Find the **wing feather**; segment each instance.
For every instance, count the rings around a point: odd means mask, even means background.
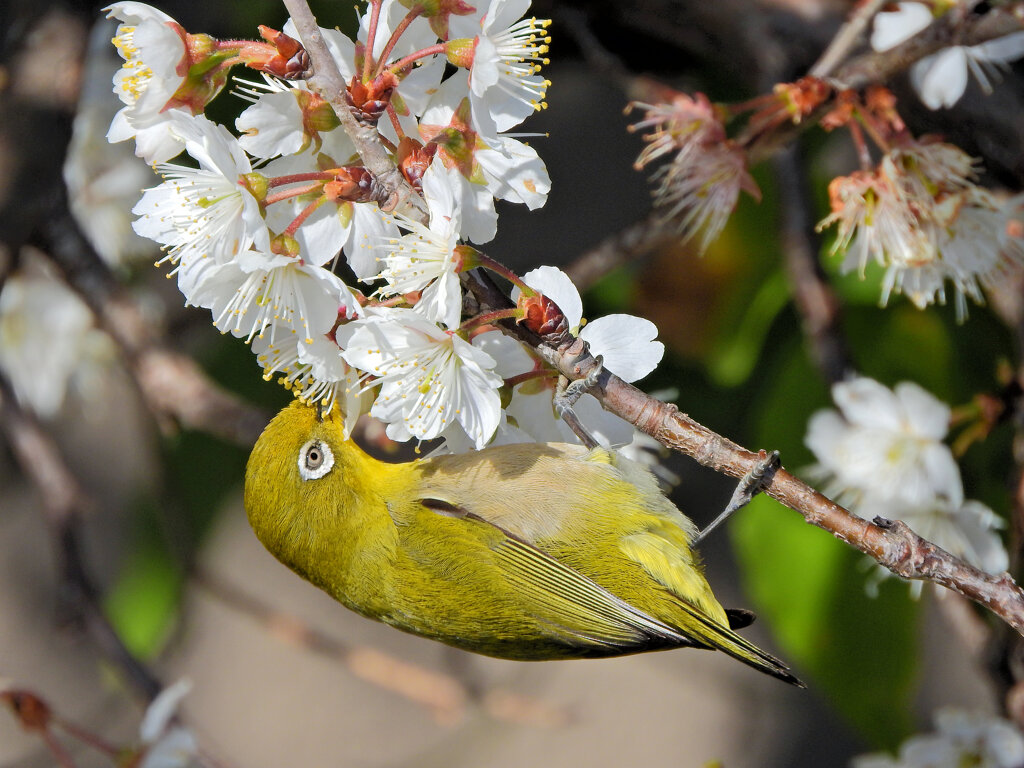
[[[511,584],[517,591],[543,603],[544,615],[563,618],[563,628],[579,635],[578,628],[585,627],[587,636],[601,644],[619,647],[633,647],[637,650],[695,644],[692,640],[666,624],[633,607],[590,579],[533,546],[503,531],[505,537],[494,549],[496,560]],[[477,517],[482,524],[492,525]]]

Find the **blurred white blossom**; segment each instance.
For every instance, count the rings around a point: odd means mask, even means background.
[[[95,327],[92,312],[79,297],[57,278],[38,271],[22,272],[9,275],[0,291],[0,370],[9,380],[20,403],[45,419],[59,413],[70,386],[87,397],[95,393],[92,384],[98,381],[97,373],[115,359],[114,345],[107,335]]]
[[[200,765],[197,740],[191,731],[174,721],[182,699],[190,692],[192,685],[188,680],[181,680],[162,691],[148,707],[140,725],[141,759],[138,768],[187,768]]]
[[[901,745],[897,758],[884,753],[864,755],[854,758],[850,768],[985,768],[1018,768],[1024,764],[1024,736],[1016,726],[1003,718],[950,708],[938,711],[935,716],[936,733],[914,735]]]
[[[1022,227],[1024,198],[1017,196],[1002,200],[974,183],[978,163],[956,146],[936,141],[906,141],[887,152],[876,169],[835,178],[828,186],[832,213],[819,223],[818,230],[834,225],[838,228],[832,253],[844,251],[843,272],[858,271],[863,275],[870,260],[886,268],[880,303],[884,306],[893,292],[905,294],[918,308],[946,301],[945,282],[954,284],[958,320],[966,316],[966,296],[981,304],[984,300],[980,287],[1000,279],[1008,269],[1024,262]]]
[[[643,117],[629,129],[633,131],[649,131],[643,137],[646,145],[633,165],[638,170],[667,156],[671,160],[659,168],[651,178],[659,183],[653,194],[660,216],[686,240],[699,236],[699,251],[705,251],[720,233],[736,206],[741,190],[760,200],[760,190],[748,170],[745,150],[727,137],[725,127],[714,105],[702,93],[692,97],[674,91],[657,104],[634,102],[626,110],[643,109]]]
[[[69,205],[79,227],[99,256],[112,266],[117,267],[142,256],[150,257],[154,250],[153,243],[135,233],[132,227],[131,207],[137,202],[140,190],[150,183],[153,174],[144,161],[136,156],[129,144],[109,142],[104,135],[120,103],[109,88],[109,72],[117,60],[110,46],[111,22],[104,20],[95,25],[90,35],[88,51],[82,76],[82,88],[74,120],[72,134],[63,168],[63,176],[68,189]]]

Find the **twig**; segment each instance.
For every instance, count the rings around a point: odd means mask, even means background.
[[[306,0],[283,0],[296,28],[300,41],[309,55],[314,75],[307,78],[308,85],[331,105],[347,135],[351,138],[365,166],[391,193],[391,198],[384,208],[395,211],[425,224],[428,216],[424,201],[406,181],[381,144],[373,127],[361,125],[355,118],[343,97],[347,86],[329,50]]]
[[[800,314],[803,331],[815,362],[827,381],[831,383],[841,381],[850,369],[849,355],[841,327],[841,303],[825,277],[817,253],[819,244],[810,215],[811,207],[804,170],[800,161],[799,143],[795,141],[774,156],[773,163],[780,201],[780,240],[795,305]]]
[[[588,65],[595,70],[603,83],[611,83],[625,93],[629,94],[633,81],[638,79],[625,68],[619,58],[613,54],[597,39],[590,27],[586,14],[578,9],[568,6],[554,5],[552,9],[559,28],[566,30],[579,47]]]
[[[990,609],[1018,632],[1024,636],[1024,592],[1007,572],[997,576],[981,571],[915,534],[904,523],[876,517],[873,522],[857,517],[782,468],[763,492],[802,515],[807,522],[823,529],[871,557],[897,575],[910,579],[932,580]],[[738,479],[757,467],[758,454],[741,447],[690,418],[675,407],[651,397],[605,370],[598,377],[598,386],[590,391],[606,408],[665,445],[694,458],[703,465]],[[542,340],[517,324],[504,322],[501,328],[532,346],[554,368],[571,380],[588,377],[598,366],[583,340],[571,336],[568,332]],[[496,310],[510,303],[487,277],[471,273],[467,282],[480,304]]]
[[[890,50],[864,54],[838,69],[831,79],[837,87],[858,89],[874,83],[884,82],[906,69],[913,63],[950,45],[970,46],[993,40],[1024,29],[1024,4],[1015,3],[1010,5],[991,9],[983,15],[962,17],[960,13],[952,12],[946,14],[920,33]]]
[[[1024,29],[1024,3],[1015,3],[1009,6],[994,8],[982,15],[963,18],[957,13],[949,13],[920,33],[899,45],[884,52],[869,52],[854,58],[840,67],[826,80],[838,89],[862,89],[873,84],[885,83],[921,59],[951,45],[977,45]],[[832,106],[830,101],[804,117],[796,124],[787,124],[757,138],[747,149],[748,163],[754,165],[773,155],[809,127],[818,125],[820,119]]]
[[[245,592],[206,571],[197,570],[193,575],[194,582],[224,604],[254,618],[277,637],[344,663],[354,675],[429,709],[439,722],[450,723],[458,721],[463,715],[469,695],[465,687],[453,678],[409,663],[365,646],[350,646],[308,625],[293,615],[278,611]]]
[[[92,309],[100,325],[118,344],[146,403],[159,421],[166,423],[169,419],[185,428],[203,431],[235,444],[250,448],[271,416],[215,384],[191,358],[169,350],[159,332],[145,316],[138,303],[117,280],[81,233],[62,197],[58,196],[49,215],[44,217],[32,242],[50,256],[69,284]]]
[[[660,247],[669,243],[678,241],[678,235],[666,227],[659,219],[659,214],[649,214],[647,217],[628,226],[605,239],[595,247],[579,256],[564,269],[580,291],[584,291],[613,270],[625,264],[642,259]]]
[[[155,675],[127,649],[102,611],[96,587],[86,569],[81,552],[80,533],[80,519],[93,503],[66,466],[56,446],[34,418],[19,407],[9,383],[0,375],[0,425],[22,470],[31,478],[41,497],[41,507],[50,531],[59,565],[60,577],[58,597],[65,612],[81,622],[102,653],[123,673],[125,677],[147,701],[153,700],[163,687]]]
[[[850,52],[861,40],[864,30],[877,13],[889,0],[861,0],[854,8],[824,52],[808,73],[811,77],[825,78],[847,57]]]
[[[478,693],[453,677],[407,662],[366,646],[350,646],[337,639],[310,626],[293,615],[276,610],[244,591],[208,572],[199,570],[193,574],[193,581],[212,596],[231,608],[250,616],[267,628],[270,633],[289,643],[303,647],[343,663],[353,675],[429,709],[437,721],[444,724],[454,724],[463,717],[467,704],[475,701],[492,717],[498,720],[540,726],[563,725],[570,719],[562,709],[501,689],[493,689]]]

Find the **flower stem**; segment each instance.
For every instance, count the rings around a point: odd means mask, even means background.
[[[330,181],[334,179],[335,175],[333,171],[321,171],[315,172],[293,174],[276,177],[272,177],[267,180],[267,184],[268,188],[293,183],[308,181]]]
[[[851,121],[848,125],[853,143],[854,143],[862,170],[867,171],[871,169],[874,165],[860,124],[855,121]]]
[[[408,12],[402,20],[396,27],[381,54],[377,68],[374,77],[379,76],[385,67],[385,63],[397,44],[400,37],[414,20],[419,16],[422,11],[421,6],[416,6]]]
[[[398,116],[393,104],[388,103],[386,110],[389,118],[398,137],[399,141],[406,137],[406,135],[400,124]]]
[[[442,54],[446,51],[444,44],[436,44],[415,52],[404,57],[388,67],[392,73],[397,74],[406,68],[410,66],[417,60],[438,54]]]
[[[543,378],[557,378],[558,372],[547,368],[538,368],[533,370],[519,374],[505,379],[504,384],[509,387],[513,387],[526,381]]]
[[[296,217],[288,226],[282,234],[294,237],[295,231],[307,220],[309,216],[319,208],[327,199],[326,195],[321,195],[316,199],[309,203]]]
[[[264,207],[280,201],[303,195],[316,190],[323,186],[318,183],[314,183],[304,186],[280,191],[272,195],[268,195],[264,201]]]
[[[380,12],[383,0],[371,0],[371,14],[368,29],[363,66],[362,79],[364,83],[370,81],[374,63],[373,58],[373,52]]]
[[[890,151],[891,147],[891,143],[887,140],[874,119],[872,115],[868,114],[858,108],[857,113],[857,120],[871,139],[878,147],[881,151],[886,153]]]
[[[467,320],[459,327],[463,330],[469,330],[481,325],[492,324],[498,321],[508,319],[518,319],[524,316],[523,311],[516,308],[483,313]]]

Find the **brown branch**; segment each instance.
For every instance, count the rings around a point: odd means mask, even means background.
[[[95,505],[67,467],[57,447],[32,416],[20,408],[7,380],[0,376],[0,427],[25,475],[31,479],[41,498],[41,509],[48,526],[58,562],[60,574],[58,596],[63,613],[82,625],[105,657],[123,673],[126,679],[147,701],[151,701],[162,689],[161,683],[151,671],[127,649],[103,612],[97,590],[86,568],[82,554],[80,526],[82,517]]]
[[[50,216],[44,219],[33,242],[46,253],[62,272],[67,282],[92,309],[100,325],[118,344],[147,405],[164,428],[172,423],[188,429],[202,431],[238,445],[250,447],[258,438],[271,415],[220,387],[210,379],[194,360],[167,348],[163,334],[144,313],[138,301],[121,285],[85,239],[62,199],[57,199]]]
[[[920,33],[893,48],[883,52],[871,52],[856,58],[837,69],[831,80],[837,87],[859,89],[875,83],[885,82],[917,61],[944,48],[955,45],[971,46],[999,38],[1024,29],[1024,3],[1015,3],[1010,5],[992,9],[984,14],[963,16],[960,9],[946,14]]]
[[[206,571],[198,571],[192,575],[194,582],[222,603],[255,619],[273,635],[284,641],[307,649],[343,663],[353,675],[399,695],[428,709],[440,723],[454,723],[462,719],[469,696],[467,689],[455,679],[396,658],[366,646],[350,646],[339,640],[310,626],[293,615],[276,610],[244,591]]]
[[[903,523],[878,517],[870,522],[851,513],[782,468],[774,476],[765,493],[800,514],[809,522],[866,554],[899,576],[938,583],[988,608],[1024,636],[1024,593],[1007,572],[997,576],[983,572],[915,534]],[[758,454],[743,448],[692,419],[675,407],[651,397],[603,369],[598,375],[598,386],[590,392],[609,410],[666,445],[719,472],[739,479],[757,466]],[[565,332],[541,339],[515,323],[503,322],[502,329],[530,345],[558,372],[573,380],[587,377],[599,367],[584,341]],[[481,304],[495,310],[511,303],[484,275],[470,274],[466,283]]]
[[[351,646],[307,624],[292,614],[276,610],[250,594],[206,571],[198,571],[192,576],[195,583],[225,605],[253,618],[282,641],[308,649],[344,664],[353,675],[428,709],[440,724],[454,724],[462,719],[468,704],[475,701],[493,718],[503,721],[547,726],[564,724],[569,718],[561,709],[498,688],[477,694],[454,677],[410,663],[367,646]]]
[[[342,127],[354,143],[364,165],[390,192],[390,200],[382,209],[392,210],[424,223],[428,220],[424,201],[407,182],[383,147],[374,127],[363,125],[357,121],[343,97],[347,86],[329,50],[314,16],[306,0],[283,0],[296,28],[300,40],[309,55],[313,73],[307,80],[310,87],[330,104],[337,115]]]
[[[653,213],[606,238],[592,249],[582,254],[563,269],[581,292],[587,289],[613,270],[628,263],[637,261],[647,256],[660,247],[679,240],[679,236],[661,222],[657,213]]]

